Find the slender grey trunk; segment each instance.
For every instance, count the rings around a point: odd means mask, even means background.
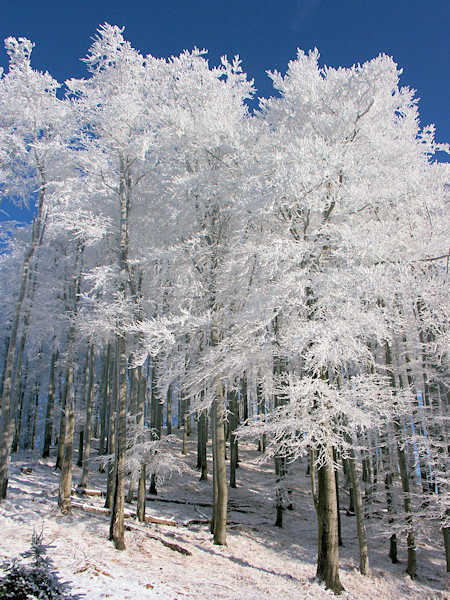
[[[89,374],[86,401],[86,413],[84,430],[85,432],[85,443],[83,467],[82,475],[80,485],[83,489],[87,487],[89,468],[90,453],[92,434],[92,413],[93,395],[95,372],[95,358],[94,343],[91,341],[89,356]]]
[[[18,401],[17,409],[15,409],[15,413],[16,413],[14,422],[12,423],[13,431],[12,452],[17,452],[20,444],[20,437],[22,425],[22,420],[24,403],[28,385],[28,377],[29,371],[28,364],[28,360],[25,360],[25,365],[23,369],[23,377],[21,378],[17,403]]]
[[[107,409],[110,389],[111,367],[112,363],[111,358],[111,344],[109,341],[104,350],[102,361],[102,373],[100,390],[101,396],[100,418],[99,435],[99,455],[103,455],[106,454],[107,422]]]
[[[49,382],[47,406],[46,409],[44,439],[43,458],[49,457],[52,438],[54,414],[55,390],[55,379],[56,365],[58,357],[58,352],[56,349],[52,354],[50,368]]]
[[[116,431],[117,409],[117,396],[118,378],[117,371],[118,367],[117,362],[117,346],[111,355],[111,360],[115,363],[110,365],[110,375],[111,379],[110,383],[111,395],[109,399],[109,418],[108,447],[109,458],[106,465],[107,477],[107,487],[105,503],[105,507],[111,509],[113,505],[115,478],[114,480],[114,463],[116,448]]]
[[[139,381],[138,368],[129,368],[130,392],[130,414],[132,418],[136,419],[136,425],[137,423],[138,414],[139,408]],[[125,500],[127,504],[131,503],[133,499],[137,481],[136,475],[132,472],[130,480],[128,491]]]
[[[405,447],[402,443],[402,430],[399,417],[394,416],[394,425],[396,436],[397,453],[399,464],[403,495],[403,501],[407,526],[407,539],[408,561],[406,572],[414,579],[416,576],[416,543],[412,517],[412,504],[411,500],[409,476],[407,466],[407,459]],[[389,343],[386,342],[386,361],[391,381],[391,387],[395,392],[396,386],[395,374],[393,370],[393,365],[392,352]],[[400,376],[400,385],[402,388],[402,379]]]
[[[69,330],[66,369],[64,386],[65,412],[64,416],[65,424],[64,430],[63,451],[60,480],[58,502],[58,506],[63,514],[71,512],[71,500],[73,453],[74,423],[74,401],[73,378],[73,358],[75,337],[76,331],[74,323]],[[81,287],[83,246],[77,247],[77,255],[75,267],[75,281],[73,293],[73,316],[76,316],[79,297]]]
[[[354,506],[356,517],[358,537],[360,561],[360,572],[364,575],[370,575],[369,560],[364,514],[361,491],[357,469],[355,456],[353,448],[351,448],[349,458],[346,459],[346,463],[354,500]]]
[[[137,517],[140,522],[145,522],[146,494],[146,466],[143,461],[141,465],[138,486],[137,511]],[[146,380],[142,371],[142,367],[139,367],[139,384],[138,407],[138,424],[141,436],[144,436],[145,406],[146,396]]]
[[[68,356],[65,377],[65,389],[64,393],[65,399],[65,432],[63,448],[63,458],[61,468],[61,472],[59,489],[58,504],[60,511],[64,514],[71,512],[71,498],[72,476],[73,452],[74,414],[73,381],[73,369],[72,354],[74,331],[71,334],[71,339],[69,343]]]
[[[125,335],[119,335],[117,338],[118,370],[116,426],[116,441],[114,475],[114,491],[111,515],[109,539],[112,540],[116,549],[121,550],[125,549],[124,534],[124,499],[125,471],[126,439],[126,419],[127,397],[127,387],[126,372],[127,368],[126,345]]]
[[[216,382],[216,394],[214,400],[215,407],[213,412],[214,418],[214,465],[216,469],[216,484],[215,491],[217,495],[215,503],[216,509],[214,528],[214,544],[221,545],[226,545],[227,500],[228,493],[227,486],[225,452],[225,397],[222,381]]]
[[[115,467],[114,477],[115,479],[113,504],[111,512],[109,539],[113,541],[115,548],[119,550],[125,549],[124,534],[124,512],[125,460],[127,442],[126,438],[127,428],[126,420],[127,400],[127,358],[125,333],[120,332],[116,337],[118,366],[117,371],[117,409]],[[118,261],[120,276],[119,292],[126,296],[128,277],[127,270],[128,248],[128,216],[130,207],[132,183],[131,174],[132,161],[120,156],[119,170],[120,174],[119,190],[120,208],[120,239]],[[119,332],[124,323],[119,323]]]

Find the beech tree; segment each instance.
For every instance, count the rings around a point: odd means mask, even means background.
[[[338,571],[338,540],[333,447],[346,454],[354,431],[378,424],[392,400],[388,385],[370,373],[376,361],[369,349],[370,340],[390,337],[380,300],[385,294],[385,274],[394,288],[397,270],[411,268],[414,263],[442,253],[443,238],[438,231],[428,229],[433,241],[425,246],[422,239],[424,223],[423,214],[430,191],[424,183],[430,176],[427,156],[435,151],[432,129],[419,130],[413,92],[397,86],[399,73],[393,60],[383,55],[361,66],[345,69],[318,68],[318,52],[306,54],[300,51],[296,61],[290,62],[285,78],[275,72],[271,76],[282,97],[262,101],[262,116],[267,129],[258,148],[261,164],[261,209],[268,217],[264,231],[280,250],[276,253],[263,243],[259,255],[266,264],[272,259],[278,268],[270,283],[276,293],[282,287],[284,294],[268,300],[272,309],[283,318],[279,320],[281,344],[290,364],[289,385],[283,384],[279,391],[287,396],[288,403],[275,412],[268,428],[274,450],[295,457],[314,449],[318,470],[318,501],[319,543],[317,577],[337,593],[342,589]],[[364,376],[366,401],[355,402],[355,379],[346,391],[336,385],[342,369],[354,376]],[[406,242],[405,235],[420,242],[414,246]],[[437,205],[442,206],[442,188]]]

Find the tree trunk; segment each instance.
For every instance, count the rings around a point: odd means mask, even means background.
[[[52,354],[51,360],[49,381],[48,396],[45,420],[44,443],[42,458],[46,458],[49,457],[52,438],[54,414],[55,390],[55,379],[56,365],[58,357],[58,351],[55,350]]]
[[[65,390],[64,395],[66,399],[65,404],[65,432],[63,450],[63,457],[61,467],[60,483],[59,488],[58,505],[62,514],[68,514],[71,510],[72,467],[73,461],[73,444],[74,422],[73,374],[72,353],[72,340],[68,352],[68,360],[66,368],[65,381]]]
[[[116,448],[116,432],[117,410],[117,390],[118,384],[117,367],[117,352],[113,350],[111,360],[115,363],[110,365],[110,372],[111,380],[109,386],[111,393],[109,400],[109,429],[107,441],[108,443],[108,452],[110,456],[106,465],[107,477],[107,487],[105,503],[104,507],[111,509],[113,504],[115,479],[114,478],[114,463]]]
[[[28,360],[25,361],[25,366],[23,369],[23,376],[20,382],[17,399],[17,408],[14,408],[15,416],[14,422],[12,422],[13,431],[12,442],[12,452],[17,452],[20,444],[20,436],[22,421],[23,408],[25,396],[27,390],[28,376]]]
[[[336,486],[333,463],[333,456],[332,447],[319,449],[326,455],[321,459],[325,462],[318,467],[318,554],[317,571],[316,576],[319,581],[324,582],[326,588],[331,590],[335,593],[341,593],[344,589],[340,581],[339,570],[338,529]]]
[[[214,544],[221,545],[226,545],[227,498],[228,493],[227,486],[225,452],[225,401],[223,385],[219,380],[216,385],[216,395],[214,399],[214,409],[213,413],[214,417],[214,466],[216,470],[216,485],[214,490],[216,494],[215,502],[216,510],[214,525]]]
[[[127,369],[126,344],[125,335],[119,335],[117,338],[118,369],[117,398],[117,411],[115,464],[114,473],[114,493],[111,513],[110,530],[109,540],[112,540],[116,549],[121,550],[125,549],[124,534],[124,494],[125,474],[126,436],[127,383],[126,373]]]
[[[91,341],[89,356],[89,374],[87,390],[86,405],[86,413],[84,430],[85,432],[85,443],[84,454],[83,469],[80,485],[83,489],[87,487],[89,468],[90,453],[92,434],[92,414],[93,396],[95,372],[95,360],[94,343]]]
[[[167,426],[167,435],[171,435],[172,433],[172,399],[173,401],[172,394],[172,385],[171,383],[168,387],[167,396],[167,422],[166,420]]]
[[[188,422],[188,417],[186,413],[187,412],[184,412],[183,417],[183,439],[182,454],[185,455],[187,454],[187,440],[188,432],[187,434],[188,429],[187,420]]]
[[[406,572],[414,579],[416,576],[416,543],[412,517],[412,505],[411,501],[409,477],[407,466],[407,460],[406,451],[402,443],[402,429],[399,420],[399,416],[394,417],[394,426],[396,437],[397,452],[401,477],[403,496],[403,501],[407,526],[407,539],[408,561]],[[389,344],[386,341],[386,362],[391,382],[391,386],[395,393],[396,385],[395,374],[393,368],[392,352]],[[401,376],[400,378],[400,387],[403,387]]]
[[[446,558],[446,568],[447,572],[450,572],[450,527],[443,527],[442,529],[444,541],[444,545]]]
[[[337,508],[338,528],[338,545],[343,546],[342,536],[341,523],[340,507],[339,488],[339,481],[338,472],[337,468],[334,468],[335,477],[336,497]],[[334,463],[337,464],[337,454],[335,448],[333,450],[333,455]]]
[[[350,457],[346,459],[346,463],[354,501],[354,506],[356,517],[360,559],[360,573],[367,576],[370,574],[368,550],[363,507],[361,491],[356,465],[355,455],[352,448],[350,452]]]
[[[146,467],[145,463],[141,463],[140,473],[138,485],[137,512],[137,517],[140,522],[145,522],[146,494]],[[142,371],[142,367],[139,367],[138,372],[139,387],[138,400],[138,423],[141,435],[144,436],[145,405],[146,397],[146,380]]]
[[[64,381],[63,392],[60,396],[60,419],[59,426],[58,443],[56,463],[55,468],[57,469],[61,469],[63,460],[65,439],[65,431],[66,421],[65,417],[66,407],[66,402],[67,400],[66,395],[67,389]]]
[[[285,460],[283,456],[275,455],[274,459],[276,478],[276,517],[275,526],[282,528],[283,526],[284,498],[284,489],[285,466]]]
[[[237,391],[232,390],[229,395],[229,420],[230,442],[230,487],[236,488],[236,472],[238,460],[238,442],[235,433],[234,433],[238,426],[239,413],[238,398]]]
[[[141,467],[138,485],[137,511],[137,517],[140,522],[145,522],[146,495],[146,465],[142,463]]]
[[[75,325],[72,325],[69,331],[68,339],[67,358],[63,397],[64,395],[65,411],[63,416],[64,424],[63,455],[61,465],[61,470],[58,501],[58,506],[63,514],[71,512],[71,500],[72,478],[73,454],[74,422],[74,401],[73,378],[73,359],[75,336]],[[75,267],[75,281],[73,291],[73,317],[76,317],[78,301],[81,287],[83,246],[78,246]]]
[[[119,332],[116,337],[117,351],[117,365],[116,442],[114,480],[114,493],[110,525],[109,539],[113,541],[115,548],[119,550],[125,549],[124,534],[124,505],[125,463],[127,442],[126,438],[127,430],[126,416],[127,406],[127,367],[126,334],[121,330],[124,324],[119,322]],[[118,291],[126,298],[129,279],[127,268],[128,252],[128,216],[131,199],[131,191],[132,187],[131,170],[132,161],[119,155],[119,170],[120,176],[119,189],[120,211],[120,239],[118,257],[118,261],[120,281]]]
[[[106,454],[107,422],[107,413],[108,401],[110,393],[111,366],[111,344],[109,341],[103,353],[102,366],[102,374],[100,390],[101,398],[100,416],[99,439],[99,456]]]
[[[198,426],[199,468],[201,472],[200,481],[206,481],[208,477],[207,470],[207,426],[208,418],[206,409],[203,409],[200,414],[198,422]]]
[[[157,374],[158,363],[155,360],[151,372],[151,405],[150,409],[151,417],[151,434],[153,439],[158,440],[161,438],[161,434],[163,410],[163,406],[160,401],[157,388]],[[151,475],[151,479],[149,493],[153,495],[157,495],[157,477],[154,471]],[[186,425],[185,427],[185,435],[186,433]]]
[[[241,386],[240,397],[242,409],[242,417],[244,422],[246,422],[249,416],[248,411],[248,397],[247,380],[247,376],[248,375],[244,374],[241,381]]]
[[[257,405],[258,421],[265,422],[265,400],[263,386],[261,381],[258,381],[257,386]],[[266,449],[266,434],[264,433],[258,437],[258,452],[264,453]]]

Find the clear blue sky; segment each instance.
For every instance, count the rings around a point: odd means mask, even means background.
[[[450,0],[174,0],[0,0],[0,35],[2,39],[10,35],[29,37],[36,45],[33,54],[33,67],[48,71],[61,82],[68,78],[85,76],[86,72],[83,64],[79,59],[85,56],[97,27],[105,21],[125,27],[124,36],[142,53],[166,57],[195,46],[209,50],[209,62],[216,64],[222,54],[242,56],[244,69],[254,80],[260,96],[271,95],[271,83],[265,73],[265,69],[285,71],[288,61],[295,58],[297,47],[306,50],[316,47],[320,50],[322,64],[333,66],[347,66],[373,58],[381,52],[391,55],[404,70],[402,84],[415,88],[420,99],[419,107],[422,125],[435,123],[437,141],[450,143]],[[7,67],[7,54],[0,51],[0,66]]]

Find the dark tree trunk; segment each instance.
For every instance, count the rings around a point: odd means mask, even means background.
[[[238,396],[237,391],[234,390],[229,393],[229,421],[230,443],[230,487],[236,488],[236,471],[238,463],[238,441],[236,437],[235,432],[239,424],[239,413]]]
[[[58,357],[58,351],[53,351],[51,359],[50,371],[47,406],[46,409],[45,426],[44,437],[43,458],[49,457],[52,438],[54,414],[55,390],[55,379],[56,365]]]
[[[208,410],[204,409],[200,412],[198,423],[198,440],[199,468],[201,472],[200,479],[202,481],[207,480],[208,476],[207,469],[207,430],[208,426],[207,424],[208,420],[207,411]]]
[[[333,454],[331,448],[322,448],[321,450],[325,455],[322,460],[323,464],[318,467],[318,554],[317,571],[316,576],[319,581],[324,582],[326,588],[331,590],[335,593],[341,593],[344,589],[340,581],[339,570],[338,529],[337,503],[336,492],[336,484],[333,465]]]

